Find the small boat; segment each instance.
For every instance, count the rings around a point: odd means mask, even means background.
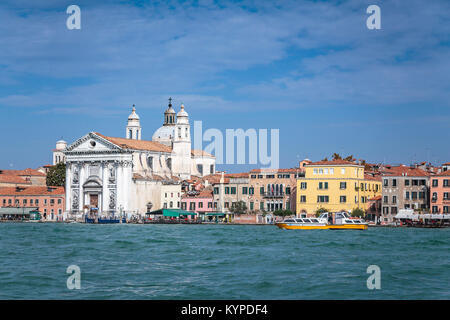
[[[100,224],[111,224],[122,223],[126,223],[126,220],[124,216],[122,219],[118,218],[96,218],[91,218],[85,217],[85,223]]]
[[[332,230],[346,230],[350,229],[357,230],[365,230],[368,228],[368,224],[362,219],[358,218],[350,217],[347,212],[343,212],[329,213],[327,212],[322,214],[317,218],[286,218],[281,222],[276,224],[279,228],[287,230],[301,229],[304,230],[327,229]]]

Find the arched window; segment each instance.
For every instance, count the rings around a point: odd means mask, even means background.
[[[187,139],[188,135],[188,129],[186,126],[185,131],[185,136]]]
[[[132,139],[132,131],[130,128],[129,133],[129,139]]]
[[[148,168],[152,170],[153,168],[153,156],[152,158],[151,156],[147,158],[147,162]]]
[[[166,159],[166,163],[167,167],[171,170],[172,169],[171,166],[171,158],[167,158],[169,159]]]

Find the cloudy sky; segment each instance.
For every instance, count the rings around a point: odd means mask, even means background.
[[[450,2],[446,0],[416,1],[299,1],[207,1],[115,1],[3,0],[0,4],[0,131],[2,151],[0,168],[16,168],[37,167],[51,162],[51,151],[59,138],[71,142],[92,130],[111,136],[124,136],[127,117],[134,103],[141,118],[144,139],[149,139],[162,122],[168,98],[173,96],[175,109],[183,102],[191,120],[203,120],[203,129],[252,128],[280,129],[280,166],[293,168],[303,157],[319,160],[335,152],[354,155],[372,162],[405,163],[428,160],[437,165],[450,160],[450,93]],[[381,7],[381,30],[368,30],[366,7],[375,3]],[[81,30],[68,30],[66,9],[71,3],[81,7]],[[239,172],[256,166],[233,165],[218,168]]]

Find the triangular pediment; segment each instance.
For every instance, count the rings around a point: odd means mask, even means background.
[[[91,132],[78,139],[66,148],[66,151],[71,152],[90,152],[88,153],[97,152],[103,152],[120,151],[124,151],[121,147],[109,141],[98,135],[93,132]]]

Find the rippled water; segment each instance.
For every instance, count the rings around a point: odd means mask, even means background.
[[[450,229],[372,228],[365,231],[297,230],[287,231],[271,226],[175,225],[110,225],[6,223],[0,225],[0,299],[450,299]],[[68,290],[66,269],[69,265],[78,265],[81,270],[81,290]],[[381,290],[367,290],[366,282],[370,275],[365,272],[370,264],[381,267]]]

